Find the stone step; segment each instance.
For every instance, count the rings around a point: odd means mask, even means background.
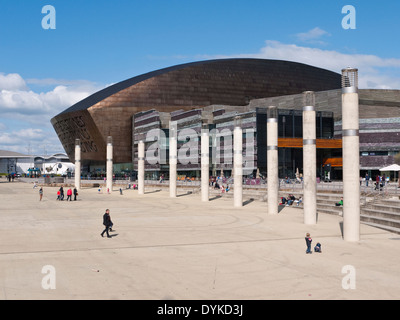
[[[382,218],[386,219],[386,218],[400,221],[400,213],[396,212],[392,212],[383,210],[372,209],[368,208],[361,208],[361,214],[363,214],[369,216],[378,218]]]
[[[374,211],[374,210],[379,211],[383,211],[392,213],[396,213],[400,214],[400,206],[394,206],[383,204],[377,204],[373,203],[365,206],[365,209],[368,209]]]
[[[340,200],[341,199],[331,200],[327,200],[323,199],[323,200],[317,198],[317,206],[319,205],[323,206],[325,205],[332,206],[336,206],[335,204],[339,202]]]
[[[400,234],[400,228],[392,227],[393,226],[388,226],[380,224],[373,223],[369,222],[361,221],[361,223],[366,225],[381,229],[398,234]]]
[[[341,206],[337,206],[333,203],[317,203],[317,208],[319,208],[324,209],[324,208],[338,211],[342,212],[343,211],[343,207]]]
[[[317,200],[320,201],[332,201],[336,202],[340,201],[341,197],[343,197],[343,195],[341,194],[336,194],[326,193],[328,194],[321,193],[317,193]]]
[[[342,216],[343,212],[335,209],[334,209],[323,207],[325,208],[317,207],[317,212],[320,213],[335,215],[336,215]]]
[[[380,217],[363,214],[360,215],[360,220],[363,222],[373,223],[374,224],[383,226],[388,227],[399,228],[400,230],[400,220],[389,218]]]
[[[392,206],[399,207],[400,209],[400,200],[394,199],[381,199],[373,202],[375,203],[373,204],[382,204]]]

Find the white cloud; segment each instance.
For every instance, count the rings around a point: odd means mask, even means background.
[[[315,28],[308,31],[308,32],[296,34],[296,37],[299,41],[309,43],[325,44],[326,43],[320,40],[318,40],[325,36],[330,36],[330,34],[326,31],[318,27],[315,27]]]
[[[64,152],[64,151],[56,134],[52,128],[46,129],[30,128],[17,129],[19,130],[6,131],[0,130],[0,149],[19,152],[27,155],[29,150],[31,154],[43,154],[45,149],[48,154],[53,154],[59,152]]]
[[[15,73],[9,74],[0,73],[0,90],[27,90],[26,82],[25,81],[20,75]]]
[[[87,87],[89,88],[94,86],[93,82],[86,80],[77,80],[59,79],[49,78],[41,79],[33,78],[29,78],[25,80],[28,85],[33,84],[33,85],[44,86],[60,86],[58,85],[67,86],[72,86],[82,88]]]
[[[209,59],[222,58],[250,58],[271,59],[284,60],[298,62],[310,65],[340,73],[343,68],[349,67],[354,67],[359,69],[359,88],[392,89],[400,89],[400,77],[389,73],[387,69],[400,69],[400,59],[392,58],[382,58],[376,55],[364,54],[349,54],[336,51],[295,45],[296,44],[285,44],[278,41],[274,41],[268,40],[258,53],[239,54],[231,56],[202,56]]]
[[[0,126],[0,149],[15,151],[26,153],[28,144],[32,145],[32,151],[38,153],[43,153],[44,147],[51,153],[63,151],[62,147],[49,120],[60,112],[104,87],[89,81],[81,80],[34,79],[29,79],[25,81],[19,74],[8,74],[0,73],[0,111],[2,123]],[[36,92],[30,89],[27,84],[39,86],[53,86],[46,91],[42,92]]]
[[[0,137],[1,145],[6,145],[19,144],[24,141],[41,141],[45,139],[46,135],[44,131],[40,129],[29,128],[27,129],[23,129],[16,131],[15,130],[10,132],[0,132]]]
[[[85,87],[70,87],[62,85],[58,85],[52,91],[38,93],[31,90],[27,90],[13,89],[15,90],[6,89],[0,90],[0,112],[9,112],[25,114],[46,114],[54,116],[55,115],[64,109],[72,105],[100,89],[94,86],[88,87],[86,84]]]

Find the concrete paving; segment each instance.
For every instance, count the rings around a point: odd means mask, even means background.
[[[0,299],[237,299],[241,300],[252,299],[400,299],[400,236],[361,224],[361,240],[355,243],[343,241],[341,228],[342,218],[338,216],[319,214],[317,225],[304,226],[302,209],[286,207],[276,216],[268,216],[266,202],[253,201],[240,208],[234,208],[232,198],[220,198],[202,203],[200,194],[181,194],[178,188],[178,198],[170,198],[168,191],[147,190],[141,197],[135,190],[124,190],[121,196],[117,188],[110,194],[98,194],[97,189],[85,188],[79,192],[78,201],[56,201],[57,188],[45,186],[43,200],[39,202],[39,188],[33,189],[33,184],[20,182],[9,183],[2,181],[0,185]],[[112,238],[101,237],[103,212],[109,207],[115,230]],[[315,242],[322,243],[322,253],[305,254],[306,247],[304,237],[308,231]],[[41,283],[52,274],[54,282],[56,289],[48,289]],[[47,273],[43,266],[52,266],[55,273]]]

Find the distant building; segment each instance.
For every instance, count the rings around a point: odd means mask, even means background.
[[[27,173],[29,168],[33,167],[33,157],[31,156],[11,151],[0,150],[0,174],[22,174]]]
[[[34,167],[40,170],[40,174],[44,175],[45,174],[72,175],[75,170],[75,165],[71,162],[66,154],[62,153],[59,153],[48,156],[34,156]]]
[[[10,151],[0,150],[0,173],[5,174],[19,174],[24,175],[41,174],[39,175],[49,174],[68,175],[68,173],[74,174],[74,164],[71,163],[67,155],[63,153],[59,153],[48,156],[32,156]]]

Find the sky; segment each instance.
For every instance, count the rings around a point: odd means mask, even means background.
[[[341,68],[354,67],[359,69],[359,87],[365,89],[400,89],[400,0],[373,1],[369,0],[303,0],[299,1],[239,0],[115,0],[111,1],[101,0],[0,0],[0,149],[36,155],[50,155],[64,150],[50,122],[51,118],[82,99],[110,85],[144,73],[179,64],[210,59],[242,57],[296,61],[341,73]],[[53,6],[51,11],[47,10],[47,5]]]

